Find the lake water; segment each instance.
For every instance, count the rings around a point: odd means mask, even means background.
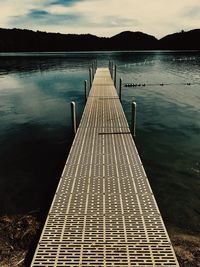
[[[129,123],[131,123],[131,101],[137,101],[137,134],[136,143],[164,220],[168,227],[177,227],[184,231],[198,232],[200,228],[200,52],[173,52],[147,51],[145,52],[53,53],[35,54],[37,53],[0,54],[0,208],[1,214],[21,214],[30,212],[35,210],[42,214],[46,212],[51,202],[73,139],[70,114],[70,101],[76,101],[79,121],[84,108],[84,94],[83,81],[88,78],[88,68],[93,60],[98,59],[98,66],[108,66],[108,60],[114,60],[118,67],[117,76],[123,78],[124,83],[148,84],[148,86],[128,87],[122,87],[122,103]],[[160,86],[160,82],[168,85]]]

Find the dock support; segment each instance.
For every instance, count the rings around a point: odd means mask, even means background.
[[[113,78],[113,62],[111,61],[110,66],[110,70],[112,80]]]
[[[112,69],[113,63],[110,59],[109,62],[109,69],[111,77],[112,77]]]
[[[114,84],[116,88],[116,84],[117,74],[117,66],[115,64],[114,69]]]
[[[92,78],[93,80],[96,73],[97,65],[97,60],[94,60],[92,64]]]
[[[92,68],[89,68],[89,73],[90,85],[90,89],[92,86]]]
[[[76,132],[76,109],[75,102],[71,102],[71,111],[72,125],[73,131],[75,136]]]
[[[136,106],[137,108],[136,102],[132,102],[132,132],[134,139],[136,136]]]
[[[94,80],[95,70],[95,62],[93,62],[92,65],[92,82]]]
[[[93,81],[93,77],[94,69],[93,62],[91,65],[91,71],[92,83]]]
[[[87,100],[87,80],[84,81],[85,97],[85,104]]]
[[[95,73],[96,75],[97,65],[97,60],[95,60]]]
[[[121,99],[122,85],[122,78],[120,78],[119,83],[119,97],[121,103]]]

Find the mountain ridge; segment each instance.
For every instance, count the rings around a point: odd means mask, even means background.
[[[131,31],[124,31],[110,37],[100,37],[90,34],[71,34],[53,33],[23,29],[10,29],[0,28],[0,52],[43,52],[74,51],[94,51],[98,50],[103,51],[107,50],[111,51],[116,50],[154,50],[158,49],[163,50],[200,50],[200,29],[196,29],[188,31],[183,31],[167,35],[160,39],[158,39],[152,35],[138,31],[133,32]]]

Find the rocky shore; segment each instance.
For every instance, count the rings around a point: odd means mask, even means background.
[[[180,267],[200,267],[200,235],[189,234],[177,233],[171,233],[169,232],[172,243],[180,265]]]
[[[30,246],[39,230],[40,224],[35,216],[31,215],[26,215],[22,216],[6,216],[0,217],[0,267],[13,267],[15,266],[22,267],[26,266],[25,259],[29,250]]]
[[[39,231],[41,225],[39,221],[36,216],[28,214],[29,215],[17,216],[4,216],[0,217],[0,267],[27,267],[26,258],[32,244]],[[200,235],[186,234],[181,233],[177,231],[169,231],[170,237],[172,242],[179,262],[181,267],[200,267]]]

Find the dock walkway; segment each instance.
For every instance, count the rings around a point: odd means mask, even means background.
[[[119,267],[128,266],[179,266],[150,186],[131,134],[128,124],[108,69],[98,67],[93,83],[81,121],[65,166],[52,204],[31,265],[32,267],[47,266],[65,266],[70,267],[81,266],[104,267],[115,266]]]

